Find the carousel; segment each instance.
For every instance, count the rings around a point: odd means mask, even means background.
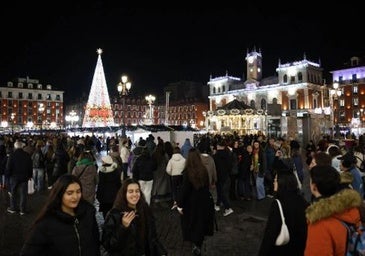
[[[260,132],[267,133],[267,111],[262,109],[256,109],[236,99],[223,106],[219,107],[214,111],[207,111],[207,125],[209,132],[217,133],[231,133],[235,132],[240,135],[252,134],[256,134]]]

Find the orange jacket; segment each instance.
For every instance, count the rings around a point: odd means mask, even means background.
[[[359,208],[362,202],[361,196],[357,191],[350,189],[345,189],[330,197],[321,199],[307,208],[306,213],[308,224],[308,229],[306,246],[305,251],[305,256],[341,256],[345,255],[347,234],[347,229],[339,220],[358,225],[361,223]]]

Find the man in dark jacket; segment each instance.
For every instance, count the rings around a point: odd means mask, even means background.
[[[10,154],[7,163],[5,171],[5,176],[8,177],[10,184],[10,206],[7,210],[7,212],[12,214],[19,210],[20,215],[24,215],[26,211],[27,196],[28,188],[28,181],[32,176],[33,169],[31,156],[23,150],[24,143],[20,141],[16,141],[14,144],[14,152]],[[17,200],[19,197],[19,206],[18,208]]]
[[[223,216],[227,216],[234,212],[233,211],[230,206],[229,195],[230,181],[229,177],[232,166],[232,157],[230,152],[226,146],[226,141],[223,139],[219,139],[217,146],[217,150],[213,157],[216,166],[217,178],[216,188],[217,190],[217,201],[215,206],[215,210],[219,212],[221,203],[222,203],[225,209]]]

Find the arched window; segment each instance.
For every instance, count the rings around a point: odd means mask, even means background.
[[[302,72],[299,72],[298,75],[298,82],[302,82],[303,81],[303,77]]]
[[[216,88],[214,86],[213,90],[213,94],[217,93],[216,92]]]
[[[288,78],[286,74],[283,76],[283,82],[286,83],[287,83],[287,80]]]
[[[267,108],[267,103],[265,99],[261,99],[261,109],[266,110]]]
[[[251,100],[250,103],[251,108],[255,108],[255,101],[253,100]]]

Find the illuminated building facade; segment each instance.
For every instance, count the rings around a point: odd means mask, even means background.
[[[32,79],[28,78],[17,78],[16,80],[7,82],[7,86],[0,86],[1,112],[1,124],[2,130],[12,129],[16,131],[27,129],[51,129],[56,129],[63,128],[64,124],[63,107],[63,97],[64,91],[54,90],[50,84],[43,85],[36,79]]]
[[[207,129],[214,132],[235,131],[241,134],[246,134],[262,132],[266,135],[283,136],[291,136],[306,142],[310,139],[317,139],[323,134],[327,133],[326,129],[330,122],[330,109],[328,103],[328,89],[323,83],[323,70],[320,64],[307,60],[305,54],[302,60],[283,64],[279,61],[276,71],[278,76],[262,78],[262,55],[260,51],[254,50],[246,54],[247,72],[247,79],[243,81],[243,79],[227,75],[210,79],[208,83],[209,91],[209,105]],[[245,103],[251,109],[236,109],[224,110],[224,106],[234,100]]]
[[[364,112],[365,106],[365,66],[361,58],[355,56],[350,59],[350,62],[345,65],[342,69],[331,71],[333,84],[331,86],[329,102],[332,102],[333,108],[333,124],[336,128],[335,129],[337,136],[339,132],[344,133],[349,132],[353,133],[357,136],[364,133],[363,124],[365,120]]]

